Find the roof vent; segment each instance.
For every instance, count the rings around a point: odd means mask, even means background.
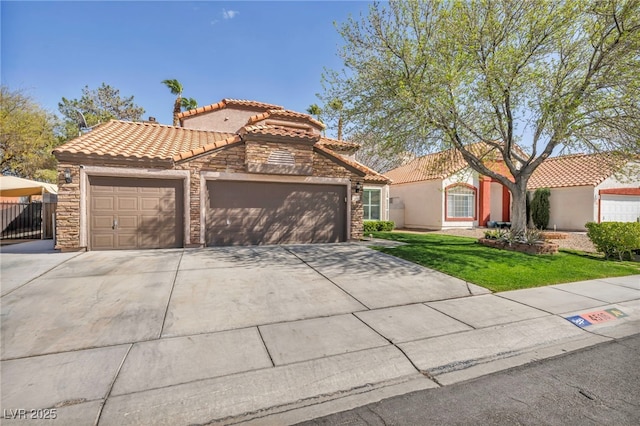
[[[286,165],[295,166],[295,160],[293,155],[291,152],[283,150],[275,150],[271,152],[267,161],[267,164],[282,165]]]

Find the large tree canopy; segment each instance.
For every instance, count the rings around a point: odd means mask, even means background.
[[[3,85],[0,89],[0,165],[2,174],[10,174],[25,178],[51,182],[55,182],[56,177],[55,168],[56,161],[51,152],[55,147],[58,141],[54,135],[55,117],[43,109],[24,93],[18,90],[12,91]]]
[[[427,151],[452,147],[459,150],[471,168],[504,184],[512,193],[512,227],[520,231],[526,227],[525,198],[527,181],[535,169],[549,156],[562,150],[613,150],[624,153],[639,153],[640,144],[640,0],[562,1],[480,0],[458,1],[420,0],[373,4],[367,17],[350,20],[338,28],[346,44],[341,52],[345,70],[324,72],[325,92],[322,97],[327,103],[334,98],[344,100],[342,113],[365,134],[373,135],[385,145],[398,144],[405,149]],[[467,149],[476,142],[484,142],[506,165],[510,173],[502,174],[490,170],[482,160],[486,152]]]
[[[86,85],[82,90],[82,96],[78,99],[68,99],[64,97],[58,104],[59,112],[64,116],[64,126],[62,130],[62,138],[66,141],[78,136],[80,127],[90,127],[100,123],[115,119],[133,121],[139,121],[144,113],[144,109],[134,103],[134,96],[122,97],[119,90],[103,83],[96,89],[91,89]]]

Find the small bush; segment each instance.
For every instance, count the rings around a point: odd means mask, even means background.
[[[539,188],[534,193],[533,198],[530,203],[531,218],[535,227],[542,230],[547,228],[550,218],[550,188]]]
[[[392,231],[396,224],[392,221],[364,221],[364,233],[376,232],[381,231]]]
[[[484,235],[486,239],[504,240],[503,239],[506,234],[506,231],[502,229],[496,229],[494,230],[488,230],[484,232]]]
[[[607,259],[611,257],[617,257],[619,260],[630,259],[633,251],[640,249],[640,223],[636,222],[610,222],[598,223],[590,222],[585,225],[588,231],[587,234],[594,245],[597,251],[603,253]]]

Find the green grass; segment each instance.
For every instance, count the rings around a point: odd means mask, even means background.
[[[554,255],[532,255],[487,247],[478,244],[476,239],[432,234],[408,234],[392,232],[379,232],[372,234],[376,237],[404,242],[409,244],[392,248],[376,248],[381,251],[445,273],[494,291],[503,291],[600,278],[640,274],[640,264],[636,262],[626,262],[606,261],[602,257],[577,251],[563,250]]]

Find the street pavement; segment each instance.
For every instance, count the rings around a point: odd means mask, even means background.
[[[640,424],[640,370],[637,363],[640,358],[640,333],[629,337],[610,341],[556,357],[534,362],[529,364],[438,389],[431,389],[398,396],[343,412],[302,423],[298,426],[349,425],[385,426],[396,425],[604,425],[635,426]]]
[[[292,424],[418,390],[446,387],[495,372],[634,334],[640,329],[640,276],[620,277],[493,294],[481,287],[367,248],[364,244],[302,245],[73,253],[57,253],[41,245],[0,248],[1,308],[1,403],[3,424],[37,424],[35,417],[54,414],[61,425],[180,424]]]

